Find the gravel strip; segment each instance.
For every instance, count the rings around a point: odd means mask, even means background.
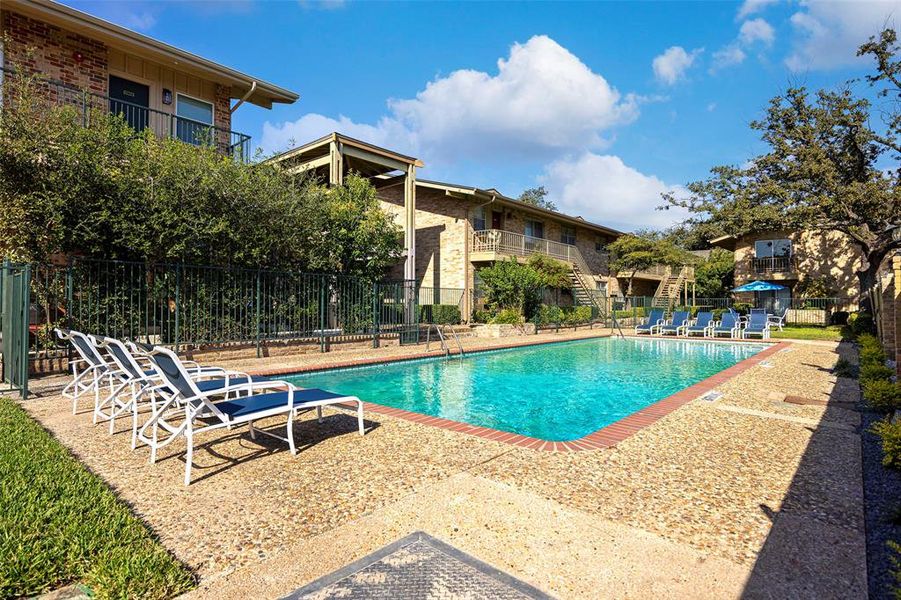
[[[874,600],[892,599],[892,587],[897,584],[892,575],[891,553],[886,543],[891,540],[901,543],[901,471],[888,469],[882,466],[882,451],[879,437],[869,431],[870,426],[882,416],[873,412],[863,412],[863,430],[861,436],[863,467],[866,523],[868,580],[870,598]]]

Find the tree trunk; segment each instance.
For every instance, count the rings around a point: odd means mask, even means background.
[[[632,295],[634,276],[635,278],[636,271],[632,271],[631,276],[630,274],[629,280],[628,287],[626,295],[627,297],[631,297]]]
[[[872,252],[868,257],[868,268],[857,272],[858,279],[860,290],[860,306],[861,310],[874,315],[874,295],[876,292],[876,287],[879,269],[882,257],[874,256]]]

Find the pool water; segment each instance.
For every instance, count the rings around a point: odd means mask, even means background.
[[[580,438],[748,358],[767,346],[761,344],[642,339],[601,338],[471,354],[463,358],[439,358],[295,375],[284,378],[302,387],[317,387],[358,397],[364,401],[550,441],[567,441]]]

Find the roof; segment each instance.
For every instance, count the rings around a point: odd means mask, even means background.
[[[729,235],[725,235],[709,240],[710,244],[728,250],[734,251],[736,247],[737,240],[735,236]]]
[[[270,109],[273,103],[294,103],[300,96],[294,92],[238,71],[113,23],[51,0],[3,0],[2,8],[70,30],[103,42],[110,46],[146,57],[163,65],[204,78],[229,87],[232,98],[242,98],[252,90],[246,101]]]
[[[497,202],[502,205],[521,210],[542,217],[550,217],[561,221],[609,235],[618,236],[625,235],[623,232],[595,223],[586,220],[580,216],[572,216],[560,212],[539,207],[503,195],[494,188],[484,189],[468,186],[421,179],[417,179],[417,186],[445,190],[448,195],[469,195],[476,199],[483,199],[487,202]]]
[[[283,162],[294,159],[300,164],[328,153],[330,143],[335,142],[347,147],[356,148],[374,156],[385,159],[389,167],[391,162],[420,167],[425,166],[419,159],[380,147],[336,132],[332,132],[318,139],[281,153],[268,159],[267,162]]]

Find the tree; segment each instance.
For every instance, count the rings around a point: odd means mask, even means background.
[[[478,273],[487,301],[488,306],[494,311],[511,310],[517,311],[521,316],[530,317],[540,303],[541,291],[545,281],[541,274],[531,266],[520,263],[512,256],[509,260],[499,261],[488,267],[480,269]]]
[[[527,260],[527,265],[536,271],[540,275],[542,286],[548,288],[562,289],[571,287],[572,283],[570,276],[572,272],[572,268],[564,263],[549,257],[539,254],[534,254]]]
[[[897,164],[891,169],[882,168],[886,154],[892,153],[896,162],[901,155],[901,109],[898,49],[894,30],[887,30],[860,48],[859,55],[871,55],[876,58],[876,72],[866,79],[872,86],[883,86],[878,94],[891,99],[885,110],[884,130],[878,131],[870,125],[876,120],[871,104],[866,98],[855,96],[850,86],[836,91],[821,90],[812,94],[803,87],[793,87],[770,101],[764,118],[751,124],[768,147],[768,151],[743,167],[721,166],[713,168],[709,179],[688,184],[690,194],[686,199],[664,194],[667,205],[685,207],[697,216],[689,219],[689,224],[715,226],[728,234],[737,236],[772,230],[794,230],[837,231],[845,234],[865,260],[857,274],[865,306],[870,303],[879,267],[888,254],[901,246],[901,197],[898,185],[899,170]]]
[[[637,232],[633,234],[622,235],[607,247],[613,257],[610,263],[611,270],[618,273],[629,272],[629,282],[626,296],[631,296],[636,273],[650,268],[655,265],[661,264],[675,267],[680,266],[692,260],[691,255],[675,245],[658,232]]]
[[[518,199],[521,202],[549,210],[557,210],[556,204],[546,198],[548,193],[544,186],[537,186],[539,187],[529,188],[522,192]]]
[[[697,265],[695,269],[696,289],[697,295],[703,298],[719,298],[728,296],[734,286],[734,253],[720,248],[713,248],[707,259]]]
[[[331,189],[310,178],[295,178],[271,163],[249,164],[220,155],[214,147],[190,145],[172,138],[157,138],[149,129],[137,134],[121,117],[109,114],[107,105],[82,116],[77,107],[51,102],[40,79],[23,75],[8,75],[3,82],[4,105],[0,121],[0,258],[43,262],[58,254],[156,263],[174,262],[327,272],[378,279],[399,258],[402,247],[399,228],[379,204],[373,187],[367,180],[350,175],[344,185]]]

